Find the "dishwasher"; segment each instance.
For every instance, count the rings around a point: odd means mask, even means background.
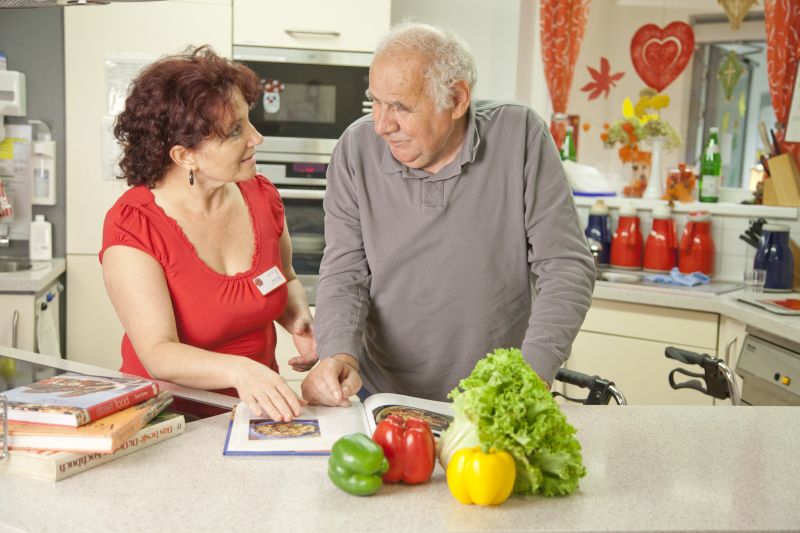
[[[800,405],[800,343],[790,340],[777,337],[768,332],[748,327],[737,364],[736,372],[742,379],[741,401],[746,405],[769,405],[778,406],[785,405],[796,406]]]

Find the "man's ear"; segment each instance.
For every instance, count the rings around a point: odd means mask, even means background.
[[[181,145],[174,145],[169,152],[170,157],[174,164],[183,168],[188,171],[196,168],[197,167],[193,151],[192,151]]]
[[[457,80],[451,87],[451,96],[453,104],[452,111],[452,118],[455,120],[460,119],[466,113],[469,108],[471,100],[471,91],[466,81],[462,80]]]

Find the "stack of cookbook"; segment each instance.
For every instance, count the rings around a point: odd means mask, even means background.
[[[0,462],[0,471],[57,481],[180,434],[184,431],[185,421],[182,415],[165,411],[172,401],[172,395],[165,391],[160,392],[156,383],[143,379],[93,376],[71,373],[65,373],[6,391],[8,430],[3,436],[9,448],[8,456]]]

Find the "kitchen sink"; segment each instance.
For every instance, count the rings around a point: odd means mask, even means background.
[[[16,272],[20,271],[24,271],[32,269],[32,264],[29,260],[20,258],[0,258],[0,273]]]
[[[678,291],[696,294],[711,295],[722,294],[743,288],[745,284],[736,282],[721,280],[712,280],[710,283],[691,286],[675,285],[649,281],[644,278],[650,272],[638,271],[628,271],[602,268],[598,270],[597,279],[600,281],[610,282],[615,285],[623,285],[632,288],[652,289],[660,291],[669,291],[673,292]]]

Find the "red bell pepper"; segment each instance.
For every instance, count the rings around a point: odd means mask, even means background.
[[[389,460],[389,469],[383,476],[384,482],[393,483],[401,480],[407,484],[417,484],[426,482],[431,476],[435,463],[435,441],[430,427],[425,421],[415,418],[405,419],[397,415],[389,415],[377,426],[372,438],[377,443],[383,448],[385,457]]]

